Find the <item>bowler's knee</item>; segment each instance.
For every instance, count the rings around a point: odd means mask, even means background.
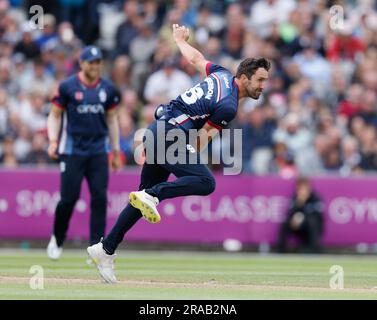
[[[205,195],[208,195],[214,192],[216,187],[216,182],[214,177],[212,176],[205,176],[201,178],[203,179],[202,180],[203,186],[205,190]]]

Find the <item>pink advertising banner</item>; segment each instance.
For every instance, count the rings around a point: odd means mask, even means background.
[[[163,201],[158,207],[163,220],[157,225],[152,225],[142,220],[127,234],[126,239],[147,241],[199,243],[220,243],[226,239],[237,239],[246,244],[257,244],[263,242],[275,244],[279,227],[286,213],[289,198],[293,192],[294,184],[293,180],[285,180],[275,177],[223,176],[216,176],[217,184],[216,192],[206,197],[195,196],[185,197]],[[48,239],[52,229],[54,210],[59,197],[59,172],[55,170],[12,170],[0,170],[0,239]],[[325,206],[325,232],[322,243],[330,245],[347,245],[359,243],[377,243],[377,178],[351,178],[327,177],[325,178],[313,178],[314,187],[323,199]],[[127,172],[111,174],[108,195],[108,210],[107,233],[115,222],[120,212],[128,202],[128,194],[137,188],[139,181],[139,172]],[[80,199],[75,208],[68,235],[70,239],[88,239],[90,199],[86,182],[84,181]]]

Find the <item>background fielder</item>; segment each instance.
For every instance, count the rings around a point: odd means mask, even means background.
[[[59,159],[61,175],[60,192],[61,198],[56,208],[53,231],[47,250],[48,255],[52,260],[60,257],[72,213],[80,194],[81,184],[84,177],[86,178],[91,196],[90,235],[90,244],[97,243],[104,235],[106,224],[107,190],[108,184],[108,166],[107,141],[109,136],[112,149],[112,168],[116,170],[120,168],[119,143],[119,132],[116,111],[116,107],[120,100],[119,94],[115,87],[108,81],[101,78],[102,56],[100,49],[94,46],[87,46],[82,51],[80,61],[81,72],[66,79],[60,84],[58,95],[52,100],[52,108],[48,118],[48,129],[49,143],[48,154],[55,159]]]

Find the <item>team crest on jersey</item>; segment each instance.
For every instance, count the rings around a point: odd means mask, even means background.
[[[78,102],[79,101],[83,100],[83,92],[79,91],[75,92],[75,98]]]
[[[104,103],[106,101],[107,97],[107,95],[104,89],[101,89],[99,92],[99,98],[102,103]]]

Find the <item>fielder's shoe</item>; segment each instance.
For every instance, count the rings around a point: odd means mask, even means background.
[[[159,223],[161,219],[160,215],[158,212],[156,207],[159,203],[159,202],[158,198],[152,196],[147,193],[143,190],[141,191],[135,192],[131,192],[129,196],[130,202],[131,205],[136,208],[140,210],[143,216],[148,222],[153,223],[151,224]]]
[[[56,239],[54,235],[52,235],[49,243],[47,247],[47,254],[50,259],[54,260],[58,260],[60,257],[62,253],[63,249],[62,247],[58,247],[57,244]]]
[[[89,255],[97,267],[100,274],[107,283],[116,283],[117,281],[114,271],[114,260],[117,254],[109,255],[104,251],[102,241],[96,244],[88,247],[87,251]]]

